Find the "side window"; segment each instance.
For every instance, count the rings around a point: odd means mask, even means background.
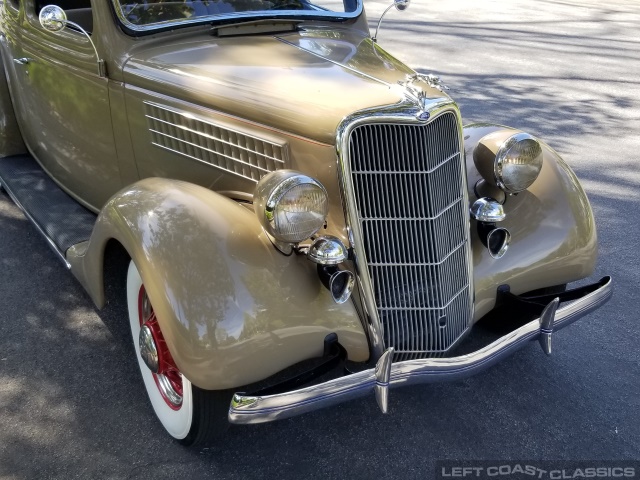
[[[66,11],[69,10],[91,8],[91,0],[36,0],[35,2],[36,14],[45,6],[50,4],[54,4],[59,6]]]

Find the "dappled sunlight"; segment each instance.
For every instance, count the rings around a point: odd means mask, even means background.
[[[584,143],[605,143],[615,152],[616,141],[631,141],[640,149],[640,138],[629,138],[629,131],[639,124],[640,97],[631,94],[627,86],[640,85],[637,73],[640,60],[640,15],[635,2],[615,2],[611,4],[592,1],[537,2],[489,0],[478,5],[467,2],[446,2],[436,5],[429,2],[413,2],[410,8],[411,14],[391,14],[385,18],[379,42],[422,73],[437,73],[451,89],[448,93],[459,103],[465,122],[490,122],[514,126],[540,136],[563,154],[576,152],[571,162],[580,161],[585,157],[576,153],[589,148]],[[377,13],[387,2],[376,0],[368,8],[370,23],[375,24]],[[601,138],[605,128],[608,137]]]
[[[640,184],[635,187],[621,185],[610,180],[598,179],[588,179],[583,176],[581,180],[581,184],[587,191],[596,192],[601,192],[607,195],[608,198],[626,201],[630,201],[631,200],[640,203],[640,198],[638,198],[638,189],[640,188]]]
[[[38,315],[27,314],[24,319],[24,323],[23,327],[28,326],[34,329],[37,329],[39,334],[44,342],[50,342],[59,341],[63,336],[57,327],[49,324],[45,319]],[[20,322],[20,318],[16,318],[16,322]]]
[[[124,290],[125,272],[116,270],[107,277],[107,308],[97,312],[86,293],[5,193],[0,193],[0,478],[159,478],[170,475],[179,478],[274,478],[355,478],[428,477],[436,460],[446,458],[525,458],[532,451],[541,458],[631,458],[638,453],[637,391],[629,387],[638,379],[637,314],[632,307],[638,303],[638,252],[640,197],[640,168],[636,157],[640,147],[640,37],[640,11],[636,0],[601,3],[594,0],[436,1],[413,1],[407,14],[391,10],[381,28],[379,45],[422,72],[439,74],[460,106],[465,122],[503,123],[531,132],[559,151],[579,176],[595,211],[601,254],[595,275],[614,274],[616,293],[608,305],[559,335],[553,358],[542,358],[538,347],[533,345],[479,376],[461,382],[392,390],[390,415],[381,415],[373,397],[272,424],[230,429],[223,442],[188,451],[171,440],[155,418],[143,388],[130,334]],[[306,62],[316,76],[329,69],[291,48],[279,72],[267,71],[263,77],[250,78],[233,54],[221,52],[217,60],[238,78],[249,78],[246,89],[260,83],[288,84],[286,62]],[[171,293],[193,305],[192,295],[201,301],[201,317],[229,310],[226,304],[211,298],[209,285],[203,281],[200,289]],[[266,306],[270,280],[284,281],[263,271],[252,275],[251,294]],[[158,261],[169,264],[177,258],[188,259],[187,266],[203,261],[199,251],[164,253]],[[373,24],[392,0],[367,0],[368,17]],[[260,68],[271,61],[267,55],[243,60]],[[186,224],[180,229],[193,242],[199,227]],[[161,245],[167,244],[161,222],[153,233]],[[241,260],[245,254],[239,240],[229,251]],[[299,86],[308,89],[323,79],[319,77]],[[226,273],[207,257],[219,277]],[[254,314],[257,329],[266,320]],[[349,96],[348,84],[339,94]],[[300,287],[291,283],[291,296]],[[231,291],[225,297],[244,294]]]
[[[605,126],[623,126],[625,119],[620,116],[620,104],[631,105],[636,104],[640,105],[640,99],[622,96],[614,93],[606,94],[600,91],[597,85],[572,79],[560,78],[546,78],[538,76],[511,76],[503,74],[486,75],[468,74],[457,74],[444,71],[438,72],[452,88],[451,93],[460,105],[465,121],[470,122],[488,121],[513,126],[533,133],[540,136],[553,146],[562,149],[566,141],[576,144],[584,141],[583,135],[598,135]],[[566,96],[566,84],[574,85],[576,92],[570,97]],[[618,138],[623,138],[628,133],[621,127],[617,134]]]
[[[640,202],[640,172],[638,168],[634,169],[632,166],[626,165],[619,166],[615,165],[603,165],[604,168],[582,172],[581,178],[583,186],[588,190],[608,192],[611,199],[635,200]]]
[[[17,220],[26,220],[26,219],[20,210],[16,209],[8,209],[0,208],[0,226],[4,218],[12,219]],[[2,191],[0,191],[0,195],[6,196],[6,194]]]
[[[70,316],[64,318],[65,324],[65,331],[68,333],[73,333],[77,336],[79,340],[85,341],[96,342],[106,345],[113,340],[108,330],[104,328],[104,323],[98,318],[92,315],[93,311],[87,307],[81,307],[73,310]]]
[[[631,188],[635,188],[633,195],[636,196],[640,196],[640,193],[637,189],[640,188],[640,164],[637,162],[627,162],[623,163],[619,162],[613,165],[607,165],[598,171],[598,174],[607,178],[613,183],[618,186],[622,184]]]
[[[26,466],[25,459],[38,459],[38,466],[51,474],[56,468],[72,465],[85,455],[104,459],[106,453],[94,450],[110,426],[117,423],[117,413],[133,408],[126,405],[135,397],[144,410],[142,391],[128,389],[129,382],[137,384],[136,372],[130,362],[130,338],[109,321],[112,315],[123,319],[122,311],[105,310],[98,317],[89,299],[73,277],[53,255],[45,242],[5,195],[0,195],[0,226],[3,240],[0,244],[0,256],[4,280],[0,281],[0,407],[2,422],[0,437],[0,478],[37,478],[32,474],[21,473]],[[142,418],[151,421],[152,413],[147,417]]]
[[[52,447],[57,441],[55,435],[51,435],[52,431],[57,431],[68,428],[76,420],[74,403],[68,399],[61,385],[57,382],[46,379],[33,377],[16,379],[5,375],[0,375],[0,409],[3,413],[3,425],[4,423],[3,443],[26,443],[32,448]],[[30,408],[23,408],[26,403]]]

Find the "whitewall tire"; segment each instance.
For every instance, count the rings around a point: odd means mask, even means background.
[[[223,420],[220,416],[226,411],[219,392],[206,391],[193,386],[190,381],[180,373],[167,349],[151,303],[136,265],[131,260],[127,275],[127,299],[129,319],[137,361],[141,372],[145,388],[154,411],[156,415],[168,433],[182,444],[191,445],[209,440],[212,435],[224,429]],[[154,345],[159,353],[156,358],[160,358],[158,374],[152,372],[141,354],[140,331],[144,326],[153,333]]]

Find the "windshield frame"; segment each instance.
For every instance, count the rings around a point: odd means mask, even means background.
[[[171,20],[145,25],[136,25],[127,20],[118,0],[110,0],[113,11],[124,32],[132,36],[139,36],[188,27],[207,25],[214,27],[237,23],[259,20],[315,21],[334,22],[343,22],[357,18],[362,14],[364,9],[363,0],[355,0],[358,4],[353,12],[345,12],[301,10],[255,11],[237,12],[198,17],[193,19]]]

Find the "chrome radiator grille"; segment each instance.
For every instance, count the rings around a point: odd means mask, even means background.
[[[365,263],[371,282],[386,347],[394,346],[397,360],[439,355],[447,351],[465,332],[470,325],[471,309],[468,238],[468,214],[465,198],[466,180],[463,173],[457,117],[450,111],[437,117],[427,125],[367,124],[355,127],[350,136],[349,162],[364,256],[358,251],[362,269]]]

